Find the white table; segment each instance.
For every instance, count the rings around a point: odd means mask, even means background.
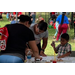
[[[56,62],[58,63],[75,63],[75,57],[65,57],[60,59],[64,60],[60,62]],[[41,63],[45,63],[46,61],[49,62],[49,61],[54,59],[54,56],[50,56],[42,57],[41,55],[42,59],[40,62]],[[34,61],[34,57],[33,58],[32,56],[31,61]],[[56,59],[57,59],[57,58],[56,57]]]

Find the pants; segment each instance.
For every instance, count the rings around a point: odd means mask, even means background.
[[[35,14],[32,15],[33,19],[32,23],[35,23]]]
[[[0,63],[23,63],[24,62],[20,57],[9,55],[0,55]]]
[[[58,28],[58,32],[56,40],[58,41],[59,37],[60,37],[61,33],[66,33],[68,28],[68,25],[66,24],[61,24],[63,25],[59,25]]]

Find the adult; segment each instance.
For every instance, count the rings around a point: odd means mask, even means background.
[[[42,22],[41,20],[38,24],[34,24],[36,25],[30,27],[30,28],[33,32],[35,37],[36,43],[39,50],[39,54],[42,56],[46,56],[44,53],[44,51],[47,45],[48,37],[48,36],[47,23],[42,20]],[[41,40],[43,40],[42,44],[42,48],[41,45]]]
[[[33,19],[32,23],[35,23],[35,17],[36,13],[35,12],[31,12],[30,17],[31,15]]]
[[[33,51],[35,58],[37,58],[41,59],[41,57],[39,55],[38,49],[35,42],[34,34],[33,33],[29,28],[31,24],[31,18],[30,17],[25,15],[21,15],[21,16],[17,18],[20,19],[20,22],[15,24],[10,24],[6,25],[7,29],[8,29],[9,37],[8,36],[7,46],[5,51],[1,51],[0,59],[0,63],[23,63],[25,59],[25,52],[26,45],[27,41],[30,47]]]
[[[61,34],[62,33],[66,33],[68,28],[69,28],[70,31],[70,29],[69,22],[67,16],[66,17],[66,12],[63,12],[62,15],[59,15],[56,20],[58,23],[59,21],[58,32],[56,40],[57,42],[59,38]]]

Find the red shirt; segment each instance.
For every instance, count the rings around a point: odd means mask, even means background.
[[[55,12],[52,12],[52,15],[55,15]]]

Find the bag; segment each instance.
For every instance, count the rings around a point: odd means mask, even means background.
[[[9,35],[8,32],[7,27],[3,27],[1,28],[0,29],[0,50],[5,50],[6,48],[7,40]]]

